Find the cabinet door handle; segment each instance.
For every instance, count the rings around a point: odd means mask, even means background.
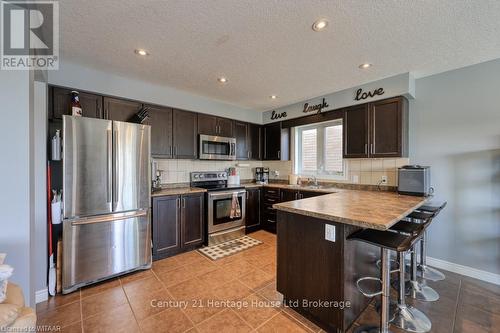
[[[247,151],[247,158],[250,159],[250,151]]]
[[[174,147],[170,146],[169,147],[170,156],[174,155],[173,154],[173,148]]]
[[[368,152],[368,145],[369,144],[365,143],[364,152],[366,155]]]
[[[281,159],[281,152],[279,149],[278,154],[278,159]]]
[[[249,193],[247,190],[246,194],[246,198],[248,201],[249,197]]]
[[[182,208],[185,209],[186,207],[186,198],[182,198],[183,202],[182,200]]]
[[[374,154],[374,146],[372,142],[370,145],[370,153],[373,154]]]
[[[178,198],[176,199],[177,203],[177,207],[180,208],[180,198]]]

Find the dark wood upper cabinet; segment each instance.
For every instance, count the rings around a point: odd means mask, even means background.
[[[355,106],[345,109],[344,116],[344,158],[362,158],[371,157],[375,158],[390,157],[404,157],[408,156],[408,100],[401,96],[392,98]]]
[[[262,158],[261,135],[261,127],[260,125],[252,124],[248,124],[248,131],[247,146],[249,150],[249,158],[252,160],[261,160]]]
[[[164,258],[175,254],[179,252],[181,247],[180,236],[180,218],[179,214],[180,198],[176,196],[153,197],[152,237],[153,235],[153,259],[159,259]]]
[[[247,140],[249,135],[248,134],[248,124],[243,122],[235,121],[234,124],[234,130],[233,132],[236,139],[236,160],[248,160],[250,156],[249,155],[250,152]]]
[[[185,111],[174,109],[173,112],[173,149],[175,158],[184,159],[195,159],[198,157],[197,148],[198,142],[197,138],[198,128],[198,114],[193,112]]]
[[[199,134],[228,137],[233,137],[233,120],[228,119],[210,115],[203,114],[199,114],[198,119],[198,128]]]
[[[233,137],[233,120],[225,118],[218,118],[218,126],[219,130],[218,134],[219,136],[228,137]]]
[[[369,156],[368,145],[369,145],[368,141],[369,137],[368,106],[367,104],[363,104],[352,107],[346,109],[344,115],[343,121],[344,143],[344,158],[361,158]]]
[[[142,103],[138,102],[121,99],[106,97],[104,97],[104,118],[110,120],[128,122],[142,107]]]
[[[71,89],[55,87],[51,87],[49,91],[52,107],[51,119],[62,119],[62,115],[71,115]],[[103,98],[102,96],[85,92],[79,90],[79,97],[82,110],[82,114],[84,117],[97,118],[102,118],[103,114]]]
[[[370,103],[370,156],[375,158],[408,156],[408,101],[402,97],[399,97]]]
[[[198,130],[199,134],[212,135],[218,135],[217,130],[218,130],[217,123],[217,119],[219,119],[215,116],[208,115],[204,114],[198,114]]]
[[[143,123],[151,126],[151,152],[152,156],[166,158],[171,158],[173,154],[173,110],[170,108],[155,106],[149,106],[148,109],[149,118]]]
[[[264,160],[289,160],[289,140],[290,140],[288,127],[285,129],[281,127],[281,122],[277,122],[263,126],[263,130],[264,154]]]
[[[183,247],[202,245],[204,241],[204,196],[202,192],[190,195],[183,195],[181,198],[181,241]]]

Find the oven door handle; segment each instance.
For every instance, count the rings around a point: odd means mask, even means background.
[[[209,193],[209,198],[214,199],[232,198],[233,193],[236,192],[238,196],[244,196],[246,192],[247,191],[233,191],[235,192],[226,193],[228,192],[220,193]]]

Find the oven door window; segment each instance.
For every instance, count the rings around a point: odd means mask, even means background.
[[[226,156],[230,155],[230,144],[227,142],[217,142],[213,141],[203,140],[202,143],[202,154],[208,154],[213,155]]]
[[[216,225],[222,224],[234,221],[240,220],[241,217],[230,218],[230,215],[232,203],[232,198],[226,198],[224,199],[218,199],[213,201],[213,224]],[[238,195],[238,200],[241,209],[242,206],[242,197]]]

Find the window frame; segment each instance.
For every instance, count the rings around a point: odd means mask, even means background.
[[[338,180],[347,180],[346,160],[343,157],[343,153],[341,153],[342,163],[342,172],[333,172],[324,170],[325,158],[325,128],[337,125],[342,125],[342,131],[344,131],[344,126],[342,117],[335,119],[322,122],[309,124],[295,127],[294,130],[294,173],[306,176],[314,176],[319,179]],[[315,172],[305,171],[301,170],[302,152],[302,132],[316,128],[317,140],[317,164],[318,168]],[[344,139],[342,133],[342,146]]]

